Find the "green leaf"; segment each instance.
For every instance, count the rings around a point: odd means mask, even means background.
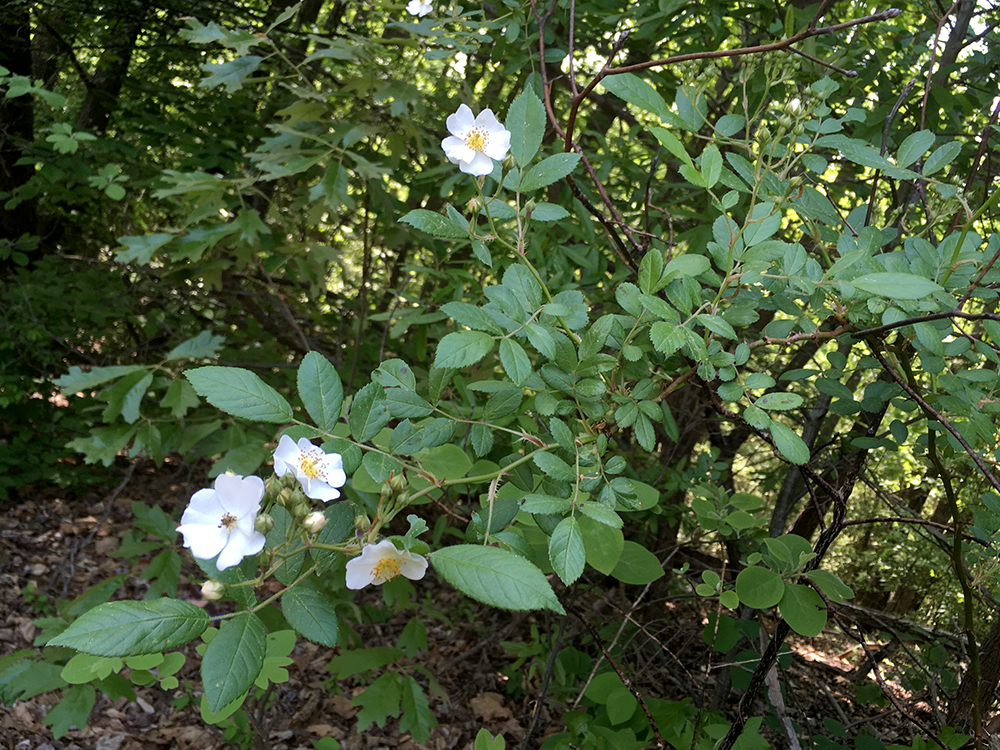
[[[566,209],[559,205],[543,202],[537,202],[531,214],[532,221],[551,222],[562,220],[570,215]]]
[[[460,239],[469,237],[469,231],[443,215],[424,209],[414,209],[401,218],[400,221],[433,236],[452,239]]]
[[[343,402],[343,388],[338,373],[329,361],[317,352],[308,352],[302,361],[297,371],[297,383],[300,397],[307,412],[319,428],[328,433],[333,430],[339,419]]]
[[[621,556],[611,573],[613,577],[627,584],[644,585],[658,579],[664,575],[662,565],[653,553],[635,542],[625,541],[623,545]]]
[[[722,169],[722,158],[718,148],[713,143],[705,149],[701,156],[701,170],[705,180],[705,188],[711,188],[718,182]]]
[[[514,553],[499,548],[470,545],[456,545],[431,553],[430,558],[436,570],[445,580],[470,597],[489,605],[510,610],[550,609],[560,614],[565,613],[543,573],[534,564]]]
[[[438,368],[461,368],[477,363],[493,349],[494,339],[489,334],[477,331],[459,331],[447,334],[440,342],[435,355],[434,366]]]
[[[219,349],[225,342],[225,337],[212,335],[209,331],[203,331],[198,335],[183,342],[170,351],[167,356],[168,361],[183,359],[193,359],[213,357],[217,355]]]
[[[492,317],[478,306],[466,302],[455,301],[443,304],[439,310],[468,328],[502,336],[503,330]]]
[[[576,477],[574,469],[561,459],[553,454],[546,452],[540,452],[533,455],[533,461],[545,474],[558,481],[574,481]]]
[[[934,143],[935,139],[935,135],[929,130],[923,130],[911,134],[902,142],[897,151],[896,160],[897,166],[905,168],[913,163],[929,150]]]
[[[210,712],[216,713],[247,692],[253,684],[262,668],[266,651],[266,632],[263,624],[257,615],[247,612],[230,619],[219,631],[207,646],[202,660],[201,671],[202,681]]]
[[[388,672],[378,677],[366,690],[352,699],[352,705],[361,706],[361,710],[357,713],[358,730],[362,732],[373,724],[383,727],[389,715],[398,716],[402,691],[402,682],[405,678],[401,675],[393,672]]]
[[[431,449],[426,456],[421,458],[421,466],[438,480],[445,479],[456,479],[465,475],[472,466],[471,460],[459,446],[452,444],[444,444]]]
[[[431,729],[437,726],[437,721],[429,707],[429,703],[423,690],[417,681],[411,676],[407,676],[402,680],[400,732],[409,732],[415,742],[423,744],[429,738]]]
[[[961,150],[961,143],[958,141],[952,141],[943,145],[937,149],[928,157],[923,166],[923,175],[928,176],[938,171],[952,162]]]
[[[793,393],[779,393],[775,392],[766,394],[756,400],[755,405],[759,408],[767,410],[790,410],[801,406],[804,400],[801,395]]]
[[[223,63],[209,63],[198,66],[203,70],[211,74],[200,82],[199,86],[211,89],[220,85],[224,85],[227,93],[234,93],[241,88],[245,79],[256,71],[263,58],[255,55],[248,55]]]
[[[116,250],[118,261],[124,263],[138,262],[141,266],[149,263],[154,252],[167,244],[173,239],[174,235],[161,233],[157,234],[138,236],[123,236],[116,239],[126,248],[122,250]]]
[[[511,154],[517,166],[524,167],[535,156],[542,142],[545,126],[545,112],[541,101],[531,88],[525,88],[510,106],[505,124],[511,135]]]
[[[349,415],[349,425],[354,439],[359,442],[364,442],[371,439],[387,424],[391,417],[386,400],[385,392],[379,384],[373,382],[368,384],[356,393],[352,402]]]
[[[593,568],[606,575],[610,575],[619,561],[624,547],[624,537],[621,530],[584,515],[578,522],[582,534],[586,553],[586,561]]]
[[[604,88],[632,105],[658,116],[663,120],[669,119],[669,109],[663,99],[650,84],[643,79],[629,73],[625,73],[606,77],[601,80],[601,84]]]
[[[798,465],[802,465],[808,462],[810,457],[810,451],[808,447],[795,431],[780,422],[772,421],[770,425],[770,432],[780,453],[791,462]]]
[[[575,153],[559,153],[545,159],[531,168],[521,181],[520,193],[529,193],[551,184],[569,175],[580,161],[580,155]]]
[[[159,652],[180,646],[200,636],[209,625],[209,617],[201,608],[184,601],[162,598],[145,602],[121,601],[102,604],[87,612],[71,624],[66,630],[50,641],[49,645],[67,646],[85,653],[101,656],[126,656]]]
[[[661,127],[651,127],[650,130],[660,143],[662,145],[667,148],[670,153],[682,161],[683,165],[693,168],[695,164],[678,138],[666,129]]]
[[[914,300],[921,299],[942,290],[941,286],[929,279],[914,274],[902,273],[886,273],[866,274],[850,280],[850,285],[874,295],[893,299]]]
[[[549,558],[555,571],[566,586],[574,583],[581,575],[585,566],[586,554],[582,533],[578,522],[575,517],[570,516],[561,520],[553,531],[549,543]]]
[[[314,642],[331,647],[337,647],[338,623],[337,616],[333,607],[320,592],[306,586],[301,585],[286,591],[281,600],[283,614],[293,628],[303,636]]]
[[[812,582],[818,586],[827,597],[836,603],[842,603],[847,599],[853,598],[854,592],[852,588],[840,580],[837,576],[830,572],[822,569],[815,569],[805,574]]]
[[[788,625],[797,633],[807,637],[813,637],[819,634],[825,626],[827,621],[827,615],[824,601],[815,590],[808,586],[799,584],[787,584],[778,609]]]
[[[96,700],[96,690],[92,685],[86,684],[76,685],[65,693],[57,704],[48,711],[43,720],[43,724],[52,728],[53,736],[57,739],[61,739],[72,727],[83,728],[87,725],[89,717]]]
[[[785,585],[779,574],[769,569],[758,566],[752,566],[743,569],[738,575],[736,581],[736,592],[741,602],[754,609],[766,609],[777,604],[782,598],[785,589]]]
[[[122,366],[96,367],[87,372],[83,372],[78,366],[72,366],[67,374],[53,381],[64,393],[71,394],[88,390],[96,386],[123,376],[146,369],[138,365]]]
[[[721,317],[717,315],[703,314],[697,314],[697,320],[703,324],[708,330],[718,335],[731,340],[735,340],[737,336],[735,331],[731,325]]]
[[[189,371],[185,375],[198,394],[207,399],[210,403],[228,414],[252,421],[278,423],[290,422],[293,418],[293,413],[287,401],[274,389],[265,383],[256,375],[244,369],[213,366],[208,366]]]
[[[500,360],[504,370],[514,383],[518,385],[523,385],[532,372],[531,362],[521,345],[509,338],[505,338],[500,341],[499,352]]]
[[[398,648],[388,647],[376,647],[363,649],[343,651],[337,656],[330,660],[327,666],[327,670],[331,671],[337,680],[343,680],[356,674],[360,674],[398,661],[406,657],[405,652]]]

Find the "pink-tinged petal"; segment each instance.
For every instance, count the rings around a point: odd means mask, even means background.
[[[476,122],[471,109],[465,104],[461,104],[456,112],[448,117],[446,121],[448,131],[453,135],[463,140],[469,131],[475,126]]]
[[[283,435],[280,440],[277,448],[274,453],[274,468],[276,475],[283,476],[290,471],[294,471],[295,466],[299,463],[299,458],[300,452],[292,439],[287,435]]]
[[[461,171],[474,176],[482,176],[490,174],[493,169],[493,160],[483,152],[476,152],[474,156],[471,160],[463,160],[460,165]]]
[[[184,546],[190,549],[193,556],[200,559],[213,559],[226,545],[229,535],[227,530],[216,525],[180,525],[177,530],[184,536]]]

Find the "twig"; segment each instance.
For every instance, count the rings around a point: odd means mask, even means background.
[[[868,338],[877,335],[912,324],[950,318],[957,318],[975,321],[980,320],[989,320],[1000,321],[1000,314],[990,313],[968,313],[956,308],[951,310],[911,317],[888,324],[851,333],[851,338],[856,339]],[[994,259],[1000,256],[1000,249]]]
[[[883,354],[874,346],[874,342],[869,339],[869,346],[873,355],[880,361],[886,373],[912,398],[918,403],[928,417],[939,422],[956,439],[973,461],[996,492],[1000,492],[1000,483],[980,456],[969,444],[957,429],[942,415],[936,410],[911,387],[909,383],[901,377],[885,358]]]
[[[886,117],[882,137],[880,149],[880,156],[884,156],[887,149],[887,142],[892,122],[906,98],[914,86],[915,79],[906,82],[897,100]],[[869,227],[874,207],[878,184],[881,174],[881,170],[875,170],[872,182],[868,205],[864,225]]]

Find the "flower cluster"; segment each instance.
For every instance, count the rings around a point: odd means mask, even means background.
[[[274,522],[269,516],[258,516],[265,493],[265,485],[261,477],[226,474],[218,477],[213,488],[203,488],[193,495],[177,529],[195,558],[206,560],[216,558],[216,568],[222,571],[237,564],[246,557],[258,554],[265,545],[265,535]],[[340,454],[326,454],[304,437],[296,443],[286,435],[281,438],[274,454],[275,473],[280,477],[292,474],[306,497],[325,502],[341,497],[339,490],[347,481]],[[415,580],[424,577],[428,562],[421,556],[398,550],[390,539],[364,546],[361,555],[347,563],[347,586],[354,590],[372,584],[381,584],[399,575]],[[327,519],[322,512],[311,512],[302,517],[302,528],[310,534],[318,533],[325,525]],[[208,581],[201,591],[207,600],[216,600],[224,595],[226,586],[216,581]],[[282,497],[290,490],[286,489],[280,491]]]

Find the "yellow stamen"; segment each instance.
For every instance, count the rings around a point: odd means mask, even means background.
[[[310,479],[315,479],[322,476],[323,472],[322,468],[317,457],[311,454],[303,453],[301,459],[300,466],[303,473]]]
[[[222,517],[218,528],[225,528],[230,531],[237,526],[237,518],[231,514],[227,513]]]
[[[478,128],[474,128],[465,136],[465,142],[468,147],[477,152],[483,152],[488,142],[488,134],[480,129]]]
[[[401,574],[399,563],[396,559],[389,557],[384,557],[378,561],[373,570],[372,574],[376,582],[385,582]]]

